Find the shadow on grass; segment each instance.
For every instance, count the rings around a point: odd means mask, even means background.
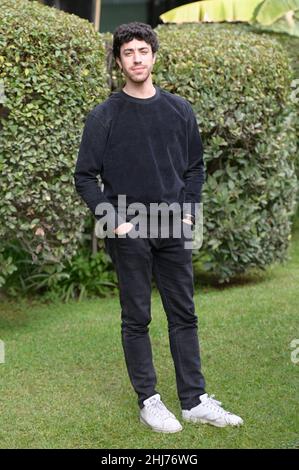
[[[225,290],[239,286],[252,285],[259,284],[271,280],[275,278],[275,273],[268,269],[264,270],[258,270],[255,268],[243,274],[235,276],[227,282],[219,283],[219,278],[214,274],[206,272],[199,268],[194,267],[194,281],[195,287],[208,287],[219,290]]]
[[[9,299],[5,297],[1,296],[0,319],[0,330],[8,329],[14,327],[21,327],[26,325],[29,320],[28,315],[25,310],[20,303],[18,303],[13,299]]]

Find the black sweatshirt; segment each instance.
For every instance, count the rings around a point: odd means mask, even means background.
[[[183,98],[154,85],[156,92],[151,98],[137,98],[129,95],[122,90],[111,94],[105,101],[97,105],[88,113],[83,132],[74,176],[76,189],[96,218],[100,220],[106,213],[95,211],[98,204],[105,202],[113,205],[107,215],[114,228],[125,221],[117,210],[118,194],[126,195],[126,207],[133,202],[143,203],[148,211],[149,203],[179,203],[182,209],[182,202],[199,203],[201,199],[201,192],[205,177],[203,157],[203,147],[194,112],[189,102]],[[101,178],[104,188],[102,192],[97,176]],[[192,203],[190,212],[193,216],[196,208]],[[182,216],[190,211],[182,210]]]

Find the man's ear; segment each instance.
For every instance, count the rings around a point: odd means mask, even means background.
[[[156,59],[156,53],[154,53],[153,56],[153,63],[155,63]]]

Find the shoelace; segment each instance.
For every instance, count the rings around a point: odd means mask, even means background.
[[[209,399],[214,403],[217,405],[221,406],[222,404],[223,403],[219,401],[214,398],[215,396],[213,393],[210,397],[209,395]]]
[[[149,402],[148,408],[150,408],[152,413],[157,416],[168,417],[172,416],[168,409],[165,406],[160,400],[157,400],[150,403]]]
[[[208,396],[208,397],[204,403],[204,405],[206,405],[213,410],[214,410],[223,415],[225,415],[232,414],[221,407],[222,402],[219,401],[214,398],[215,395],[210,395],[212,396]]]

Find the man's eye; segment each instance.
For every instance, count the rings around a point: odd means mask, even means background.
[[[132,54],[132,52],[125,52],[125,56],[131,56]],[[145,51],[141,51],[141,53],[145,55],[149,53],[148,52],[146,49]]]

